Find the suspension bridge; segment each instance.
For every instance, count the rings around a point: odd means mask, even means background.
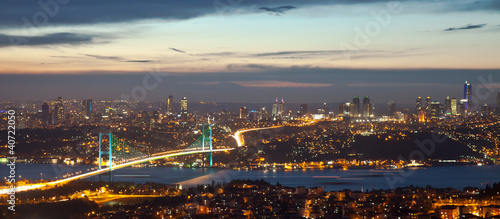
[[[212,124],[206,125],[208,126],[202,125],[202,134],[197,140],[186,148],[181,150],[175,150],[153,154],[147,156],[143,155],[128,144],[111,133],[99,133],[99,148],[98,169],[66,178],[49,182],[26,185],[16,187],[16,192],[43,188],[57,185],[102,174],[130,166],[165,158],[188,155],[206,153],[210,153],[210,161],[209,165],[212,166],[213,162],[212,156],[214,152],[219,152],[232,150],[234,148],[227,148],[217,149],[213,147],[212,132]],[[1,189],[0,194],[7,194],[10,189]],[[103,162],[106,155],[107,157],[107,162]],[[107,145],[102,143],[107,143]]]

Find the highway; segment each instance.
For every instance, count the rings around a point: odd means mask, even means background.
[[[208,153],[212,151],[209,150],[184,150],[180,151],[173,151],[165,153],[157,154],[147,157],[134,159],[125,163],[117,164],[113,165],[113,170],[119,169],[137,164],[159,159],[178,156],[201,153]],[[39,189],[44,187],[67,183],[68,182],[93,176],[109,172],[109,168],[102,168],[101,170],[97,170],[81,174],[67,178],[59,180],[43,183],[27,185],[16,187],[16,192],[32,190],[35,189]],[[213,149],[212,152],[216,152],[224,151],[233,150],[233,148],[228,148],[226,149]],[[4,195],[8,194],[9,189],[0,189],[0,195]]]
[[[238,147],[244,146],[244,140],[242,136],[242,134],[247,132],[261,130],[269,129],[273,129],[283,127],[283,125],[278,125],[280,126],[275,126],[259,128],[255,128],[239,130],[231,137],[235,138],[237,143]]]

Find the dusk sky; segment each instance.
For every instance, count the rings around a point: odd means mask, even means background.
[[[54,99],[60,96],[66,98],[120,99],[122,94],[130,94],[134,87],[142,85],[144,76],[152,72],[162,78],[156,87],[147,91],[146,100],[163,101],[168,95],[187,96],[191,101],[225,101],[270,102],[276,97],[283,97],[290,102],[338,102],[351,99],[353,95],[369,95],[377,102],[393,101],[412,104],[417,96],[429,96],[442,101],[447,96],[460,98],[465,79],[477,86],[500,89],[500,0],[415,0],[397,1],[365,0],[262,0],[168,1],[152,0],[148,1],[116,0],[102,1],[80,0],[50,0],[46,1],[6,0],[0,10],[0,99],[15,100],[31,100]],[[484,100],[492,102],[497,93]]]

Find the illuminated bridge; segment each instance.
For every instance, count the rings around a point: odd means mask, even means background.
[[[206,131],[204,125],[203,128],[202,135],[192,144],[185,149],[159,153],[148,156],[137,157],[133,158],[121,158],[122,160],[117,161],[113,154],[123,150],[123,152],[130,151],[123,154],[130,154],[131,149],[122,141],[113,137],[111,133],[99,133],[99,169],[63,179],[44,183],[33,184],[16,187],[16,192],[42,188],[48,186],[52,186],[66,183],[72,181],[106,173],[118,169],[134,165],[159,159],[193,154],[210,153],[210,166],[212,166],[212,153],[216,152],[232,150],[234,148],[218,149],[214,149],[212,145],[212,124],[208,125]],[[108,144],[109,142],[108,150],[103,151],[103,145],[101,145],[102,136],[108,136]],[[101,162],[103,155],[108,155],[108,167],[104,168]],[[8,193],[8,189],[0,189],[0,195],[6,194]]]

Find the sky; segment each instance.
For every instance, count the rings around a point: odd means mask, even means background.
[[[492,102],[497,95],[492,89],[499,89],[500,74],[500,0],[406,0],[402,1],[376,0],[212,0],[161,1],[113,0],[106,1],[84,0],[6,0],[0,10],[0,99],[15,100],[54,99],[61,95],[66,99],[80,98],[111,99],[162,100],[171,94],[177,97],[188,96],[191,101],[226,101],[269,102],[280,96],[292,102],[338,102],[350,99],[355,95],[370,95],[377,103],[390,100],[411,104],[417,96],[432,96],[439,100],[449,96],[461,98],[463,85],[466,80],[490,93],[483,101]]]

